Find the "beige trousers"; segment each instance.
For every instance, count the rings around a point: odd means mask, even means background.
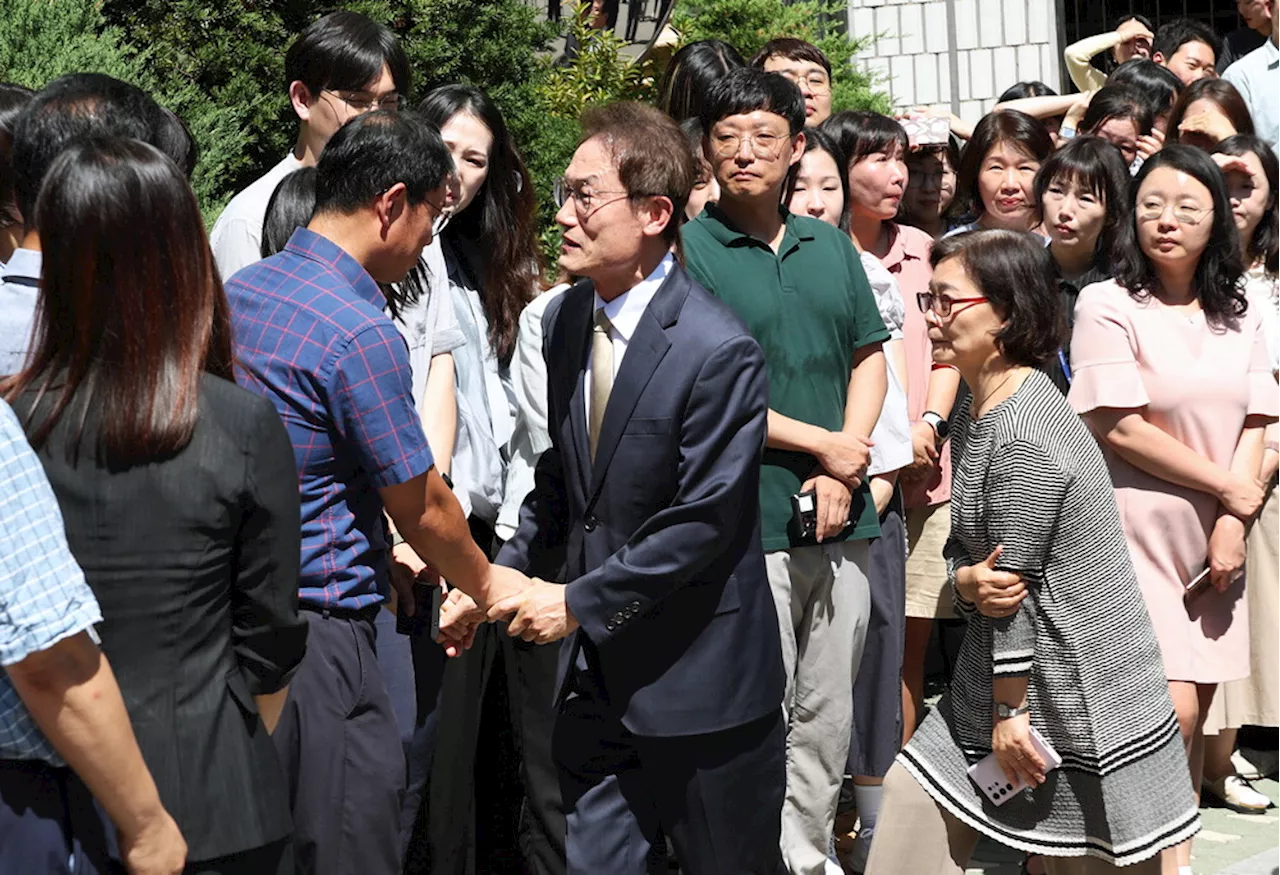
[[[865,875],[963,875],[980,835],[978,831],[965,824],[937,804],[902,765],[895,763],[885,777],[882,803]],[[1160,858],[1156,857],[1121,868],[1094,857],[1044,857],[1048,875],[1105,875],[1110,872],[1125,875],[1160,875]]]

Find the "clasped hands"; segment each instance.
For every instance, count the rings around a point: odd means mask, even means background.
[[[491,565],[488,591],[493,595],[487,605],[482,605],[457,589],[452,590],[442,605],[440,621],[440,641],[447,651],[452,647],[468,648],[478,627],[482,622],[507,621],[509,635],[532,643],[545,644],[564,639],[580,626],[566,604],[564,585],[527,577],[514,569]]]

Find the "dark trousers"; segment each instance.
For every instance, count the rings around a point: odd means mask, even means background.
[[[558,645],[535,646],[510,639],[504,623],[480,626],[473,648],[444,665],[440,686],[437,728],[429,778],[406,858],[406,872],[439,875],[497,875],[528,872],[534,875],[561,875],[564,871],[564,819],[550,746]],[[491,557],[497,553],[498,541],[489,526],[472,517],[472,538]]]
[[[567,851],[569,875],[643,875],[668,871],[664,843],[669,838],[682,875],[775,875],[784,871],[779,847],[781,816],[785,787],[785,731],[781,709],[750,723],[711,734],[657,738],[633,736],[592,694],[571,696],[562,706],[556,722],[553,744],[567,817]]]
[[[396,633],[396,616],[384,608],[377,617],[377,656],[385,679],[405,757],[406,788],[401,809],[400,828],[400,845],[406,861],[410,860],[413,829],[425,795],[433,760],[439,712],[437,707],[446,658],[443,648],[424,634],[409,636]]]
[[[123,875],[124,870],[118,859],[115,830],[88,790],[70,769],[53,767],[37,761],[0,760],[0,873],[39,873],[45,875]]]
[[[295,869],[292,839],[286,838],[280,841],[255,849],[210,860],[188,863],[183,875],[293,875]]]
[[[376,655],[374,607],[355,616],[324,615],[304,610],[309,626],[307,652],[289,687],[288,699],[273,739],[288,781],[295,829],[294,842],[296,870],[307,875],[400,875],[399,817],[405,781],[405,763],[393,709]]]

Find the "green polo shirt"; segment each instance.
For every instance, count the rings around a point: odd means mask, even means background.
[[[721,211],[710,205],[697,219],[685,225],[681,233],[688,272],[709,291],[723,300],[741,317],[764,350],[769,384],[770,408],[785,416],[833,431],[843,428],[847,392],[856,349],[889,339],[859,257],[848,237],[838,229],[815,219],[783,213],[785,233],[777,254],[764,242],[736,230]],[[791,499],[816,466],[816,460],[808,454],[769,449],[765,450],[760,485],[763,549],[771,552],[799,545],[789,527],[792,516]],[[832,541],[878,538],[880,529],[873,501],[865,482],[854,494],[849,527]]]

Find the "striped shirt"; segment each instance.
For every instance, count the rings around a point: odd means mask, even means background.
[[[99,606],[67,544],[61,511],[38,458],[27,442],[21,424],[11,408],[0,400],[0,665],[11,666],[69,637],[89,629],[102,620]],[[0,672],[0,759],[41,760],[58,766],[62,762],[29,714],[5,672]]]
[[[1003,546],[996,569],[1021,575],[1029,593],[1012,617],[992,620],[956,595],[958,608],[969,620],[948,693],[927,716],[899,759],[934,799],[961,820],[1010,847],[1051,856],[1094,856],[1123,866],[1146,859],[1196,832],[1199,820],[1157,641],[1132,565],[1107,469],[1097,443],[1047,375],[1034,370],[1014,394],[974,422],[966,400],[953,422],[952,535],[945,550],[953,583],[955,569],[980,563],[998,546]],[[993,678],[1026,676],[1031,721],[1064,760],[1039,788],[1025,791],[998,808],[991,805],[968,777],[967,768],[991,752]]]

